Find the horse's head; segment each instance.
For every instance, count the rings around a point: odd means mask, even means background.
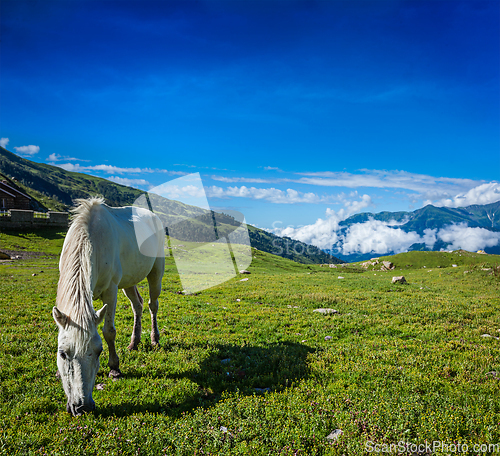
[[[55,307],[53,309],[53,317],[59,328],[57,362],[59,372],[67,399],[67,411],[75,416],[95,409],[95,404],[92,398],[92,393],[99,366],[99,357],[102,350],[102,342],[97,330],[98,326],[105,316],[106,305],[96,313],[95,317],[88,327],[84,329],[73,323],[68,316]]]

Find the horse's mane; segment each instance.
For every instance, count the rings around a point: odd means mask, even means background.
[[[100,197],[93,197],[88,199],[77,199],[78,206],[71,210],[73,215],[61,255],[60,266],[60,275],[58,286],[56,304],[59,310],[68,315],[70,323],[78,328],[85,334],[90,335],[89,331],[96,318],[96,314],[93,307],[91,282],[92,272],[92,246],[89,236],[89,224],[93,208],[104,203],[104,199]],[[82,334],[77,340],[83,341],[86,337]]]

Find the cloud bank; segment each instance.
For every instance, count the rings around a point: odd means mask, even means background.
[[[4,138],[0,138],[0,146],[4,148],[8,145],[9,141],[9,138],[8,138],[2,137]]]
[[[343,255],[360,254],[367,254],[400,253],[408,251],[413,244],[425,244],[426,249],[432,250],[437,241],[443,241],[452,250],[461,249],[472,251],[500,245],[500,233],[477,227],[471,228],[464,223],[449,225],[440,229],[426,229],[422,236],[416,232],[407,232],[397,226],[395,221],[386,222],[372,219],[362,223],[353,224],[346,230],[341,229],[340,222],[349,216],[349,210],[343,210],[337,211],[327,210],[327,219],[318,219],[314,224],[298,227],[277,228],[273,231],[280,236],[285,236],[311,244],[323,249],[333,249]],[[362,201],[357,202],[362,205]]]
[[[339,234],[340,222],[362,209],[372,204],[370,196],[365,194],[361,196],[361,199],[357,201],[344,201],[345,210],[344,207],[337,212],[327,208],[325,220],[320,218],[313,224],[302,226],[297,228],[290,226],[283,228],[276,228],[272,231],[281,236],[286,236],[306,243],[311,244],[323,249],[330,248],[335,244],[341,240],[341,235]]]
[[[477,251],[477,250],[498,245],[500,241],[500,233],[487,230],[487,229],[475,227],[469,227],[464,223],[460,224],[450,225],[440,230],[437,235],[439,239],[451,244],[450,248],[454,250],[457,249],[462,249],[470,251]]]
[[[364,223],[359,223],[352,226],[347,230],[346,234],[341,237],[341,250],[344,255],[356,253],[380,253],[391,252],[400,253],[408,250],[411,245],[422,242],[423,238],[417,232],[406,232],[399,228],[391,228],[387,223],[376,220],[370,220]],[[429,248],[433,248],[434,242],[430,245],[425,245]]]

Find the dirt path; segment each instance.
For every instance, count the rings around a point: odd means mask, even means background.
[[[1,261],[9,261],[21,259],[23,260],[27,259],[46,258],[56,258],[56,255],[43,252],[36,252],[24,250],[13,250],[3,249],[0,251],[9,255],[10,255],[11,259],[0,260]]]

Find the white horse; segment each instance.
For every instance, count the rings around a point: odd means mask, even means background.
[[[154,347],[159,345],[159,332],[157,323],[158,301],[164,269],[164,243],[165,233],[159,218],[148,210],[134,207],[110,208],[99,197],[86,200],[76,200],[80,204],[74,211],[74,217],[64,242],[59,265],[60,277],[58,285],[56,305],[53,309],[53,317],[59,329],[57,363],[59,372],[67,398],[67,411],[76,416],[95,409],[92,392],[99,367],[99,356],[102,350],[102,342],[97,330],[98,325],[104,320],[103,334],[109,349],[110,377],[120,378],[119,361],[115,347],[115,331],[114,322],[118,289],[122,289],[132,304],[134,315],[134,325],[129,349],[136,349],[140,341],[143,301],[135,285],[147,276],[150,296],[149,307],[152,321],[151,340]],[[96,313],[92,300],[101,298],[104,306]],[[141,232],[142,244],[138,245],[137,232]],[[145,251],[153,254],[145,255]]]

